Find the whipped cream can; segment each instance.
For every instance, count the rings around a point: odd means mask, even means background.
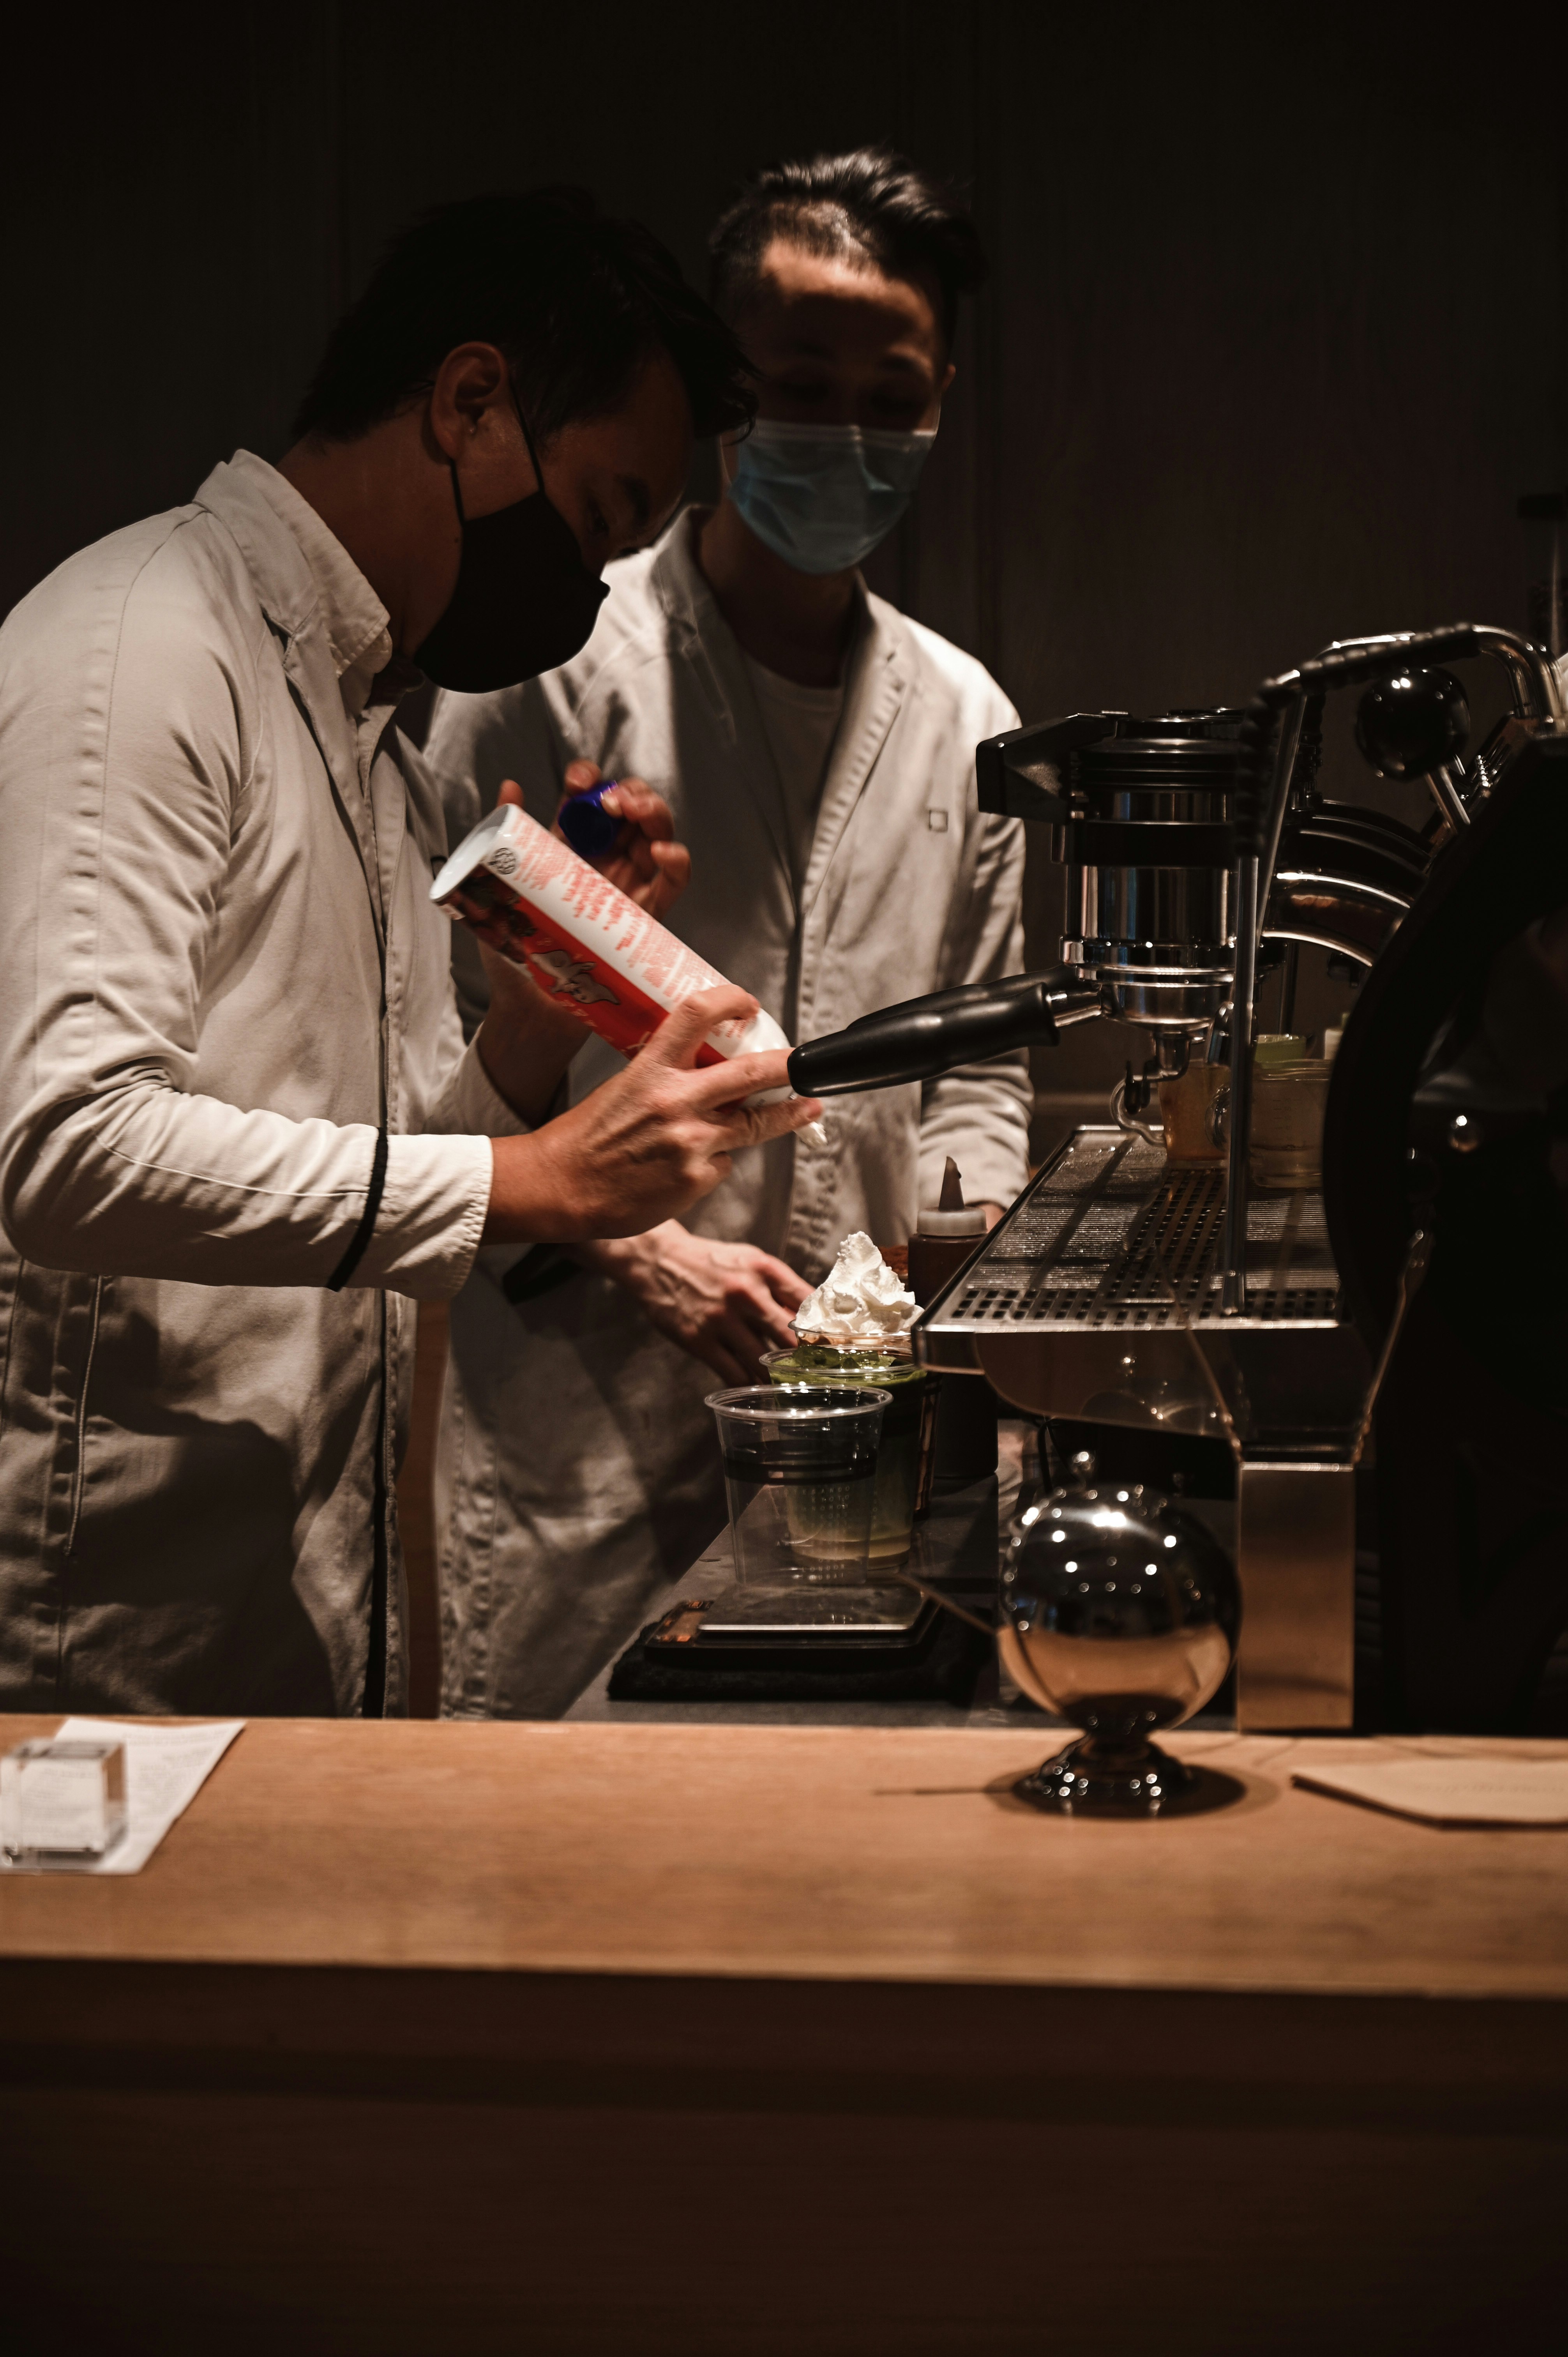
[[[501,804],[471,831],[437,873],[430,897],[527,972],[540,990],[623,1053],[636,1053],[684,999],[728,981],[575,853],[515,804]],[[751,1019],[717,1025],[697,1048],[696,1063],[708,1066],[745,1053],[787,1049],[790,1044],[776,1019],[760,1009]],[[748,1099],[753,1104],[789,1098],[788,1086]]]

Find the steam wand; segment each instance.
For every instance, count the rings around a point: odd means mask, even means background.
[[[879,1010],[840,1030],[796,1047],[789,1060],[789,1082],[798,1093],[821,1098],[935,1079],[964,1064],[982,1062],[1033,1046],[1055,1044],[1062,1028],[1104,1013],[1104,996],[1099,985],[1085,984],[1078,968],[1066,966],[960,987]]]

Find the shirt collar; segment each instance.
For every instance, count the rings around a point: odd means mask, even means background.
[[[667,530],[654,558],[654,580],[664,605],[700,636],[711,634],[715,629],[730,636],[715,597],[698,561],[697,540],[713,509],[694,504],[682,510]],[[875,636],[881,616],[875,608],[863,576],[857,568],[854,575],[855,617],[846,651],[844,679],[862,643]],[[881,613],[892,614],[896,609],[884,608]]]
[[[248,479],[247,487],[258,493],[292,536],[305,560],[316,595],[319,615],[347,714],[356,723],[368,706],[372,682],[391,662],[393,651],[387,610],[352,559],[316,511],[277,470],[250,452],[240,451],[231,463],[231,470]]]

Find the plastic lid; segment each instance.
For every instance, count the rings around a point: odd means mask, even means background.
[[[768,1383],[724,1389],[705,1396],[704,1404],[718,1415],[747,1422],[811,1424],[844,1421],[880,1413],[893,1404],[891,1393],[875,1385],[843,1386],[816,1385],[783,1386]]]
[[[615,845],[620,822],[602,807],[602,795],[615,786],[616,780],[604,780],[596,787],[581,794],[574,795],[563,805],[557,819],[564,839],[580,856],[591,860],[604,857]]]

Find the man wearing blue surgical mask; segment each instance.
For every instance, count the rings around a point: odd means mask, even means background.
[[[666,798],[693,858],[692,883],[664,921],[803,1039],[836,1029],[882,1005],[1020,967],[1021,829],[977,812],[973,747],[1016,722],[1012,707],[979,663],[868,593],[857,569],[904,514],[939,429],[958,302],[984,274],[974,226],[925,175],[883,150],[865,150],[766,170],[743,189],[713,232],[714,296],[757,369],[759,422],[725,445],[719,504],[685,511],[654,550],[607,568],[612,593],[587,652],[524,689],[439,699],[426,749],[442,782],[453,840],[516,778],[537,817],[553,820],[564,791],[633,772]],[[444,1639],[444,1709],[460,1717],[558,1715],[638,1628],[725,1520],[721,1468],[703,1392],[757,1376],[762,1352],[790,1341],[789,1317],[854,1229],[901,1244],[954,1157],[971,1200],[1005,1204],[1025,1179],[1029,1085],[1022,1057],[830,1106],[827,1149],[791,1140],[768,1146],[698,1211],[626,1243],[485,1255],[455,1305],[437,1480]],[[604,1082],[620,1060],[595,1043],[573,1067],[575,1098]],[[459,983],[481,981],[462,938]]]

